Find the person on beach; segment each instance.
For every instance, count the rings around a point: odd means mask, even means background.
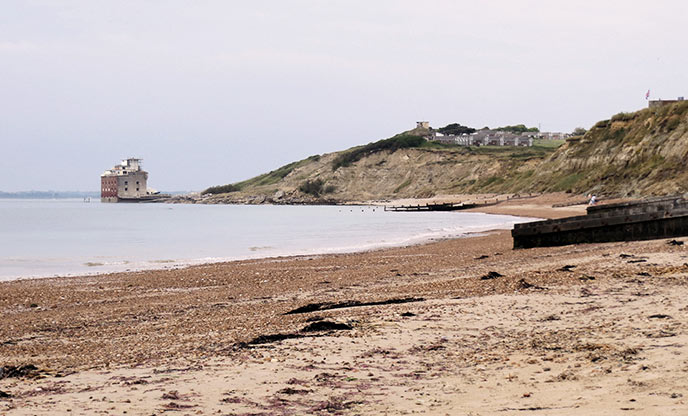
[[[597,201],[596,195],[592,195],[589,202],[589,205],[595,205]]]

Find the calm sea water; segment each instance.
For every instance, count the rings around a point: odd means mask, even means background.
[[[411,244],[439,238],[457,237],[490,229],[511,229],[515,223],[530,221],[524,218],[476,213],[446,212],[384,212],[381,207],[313,206],[172,205],[164,204],[102,204],[96,201],[87,204],[81,200],[22,200],[0,199],[0,281],[23,277],[43,277],[171,267],[217,261],[289,255],[360,251],[373,248]]]

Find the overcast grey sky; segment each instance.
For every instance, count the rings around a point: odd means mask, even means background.
[[[162,190],[200,190],[208,186],[238,181],[305,157],[343,149],[387,137],[414,127],[416,120],[429,120],[435,128],[454,122],[476,127],[523,123],[550,131],[569,131],[578,126],[587,127],[620,111],[632,111],[646,106],[644,95],[649,88],[654,99],[688,95],[688,54],[685,46],[688,3],[684,0],[628,1],[546,1],[508,0],[482,1],[274,0],[270,1],[170,0],[3,0],[0,16],[0,190],[99,190],[99,174],[129,155],[144,158],[150,185]]]

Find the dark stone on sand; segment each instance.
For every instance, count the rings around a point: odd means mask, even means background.
[[[559,271],[566,272],[570,272],[571,270],[572,269],[576,267],[575,265],[566,265],[557,270]]]
[[[661,338],[672,337],[676,336],[676,333],[670,331],[660,330],[659,331],[649,332],[645,333],[646,337],[651,338]]]
[[[12,395],[4,391],[0,390],[0,398],[11,398],[12,396]]]
[[[635,257],[632,255],[623,253],[618,256],[621,258],[626,258]]]
[[[306,322],[313,322],[322,321],[324,318],[321,316],[316,315],[311,317],[310,317],[306,319]]]
[[[480,278],[482,280],[488,280],[500,277],[503,277],[503,275],[499,273],[494,271],[490,271],[485,275]]]
[[[31,364],[21,366],[6,366],[0,367],[0,379],[9,378],[29,377],[38,375],[39,371],[37,367]]]
[[[303,389],[294,389],[290,387],[288,387],[278,391],[277,393],[282,394],[290,395],[299,394],[307,394],[311,392],[311,390]]]
[[[292,333],[287,333],[285,334],[277,334],[261,335],[247,342],[242,342],[234,344],[235,348],[249,348],[252,346],[272,343],[288,339],[293,339],[306,337],[304,335]]]
[[[673,319],[670,315],[662,314],[654,314],[649,316],[648,317],[648,318],[653,319]]]
[[[545,288],[532,284],[528,283],[525,279],[520,279],[517,285],[519,289],[529,289],[531,288],[541,290]]]
[[[194,407],[194,405],[182,404],[181,404],[174,402],[170,402],[170,403],[163,405],[164,409],[170,410],[174,410],[187,409]]]
[[[300,314],[318,311],[353,307],[372,306],[395,304],[399,304],[424,301],[424,298],[415,298],[411,297],[409,298],[397,298],[380,301],[367,302],[353,301],[349,301],[337,303],[328,302],[320,303],[314,303],[308,304],[285,313],[285,315],[296,314]]]
[[[578,280],[585,281],[595,280],[595,277],[593,276],[588,275],[584,275],[578,278],[580,279]]]
[[[480,260],[485,259],[490,257],[487,255],[482,255],[480,256],[475,258],[475,260]]]
[[[630,260],[626,262],[628,263],[642,263],[648,261],[644,259],[634,259],[636,260]]]
[[[675,246],[680,246],[684,244],[684,242],[683,241],[675,240],[670,240],[667,244]]]
[[[310,409],[313,414],[317,413],[326,412],[332,414],[340,414],[341,411],[349,409],[355,405],[362,403],[357,401],[345,401],[343,397],[331,397],[327,400],[319,403]]]
[[[179,400],[180,398],[178,391],[174,390],[175,391],[170,391],[162,395],[162,399],[175,400]]]
[[[301,330],[301,332],[316,332],[320,331],[341,330],[350,330],[353,328],[349,325],[344,323],[339,323],[328,321],[318,321],[312,323]]]
[[[229,397],[221,399],[221,402],[228,403],[237,404],[242,402],[242,399],[238,397]]]
[[[237,350],[249,348],[260,345],[268,344],[290,339],[295,339],[322,336],[319,334],[310,334],[306,335],[301,333],[284,333],[280,334],[271,334],[258,336],[247,342],[241,342],[233,344],[233,348]],[[319,320],[312,323],[301,330],[301,332],[316,332],[336,330],[349,330],[353,328],[346,324]]]
[[[417,315],[411,312],[405,312],[400,315],[403,317],[413,317]]]

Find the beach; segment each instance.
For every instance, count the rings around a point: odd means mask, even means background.
[[[470,237],[360,253],[267,258],[180,268],[93,276],[21,280],[0,283],[0,367],[0,414],[204,414],[245,415],[348,414],[513,415],[519,414],[681,415],[688,409],[688,319],[688,251],[683,238],[514,250],[509,231],[494,231]],[[585,205],[552,208],[569,197],[548,195],[479,208],[480,212],[551,218],[585,214]]]

